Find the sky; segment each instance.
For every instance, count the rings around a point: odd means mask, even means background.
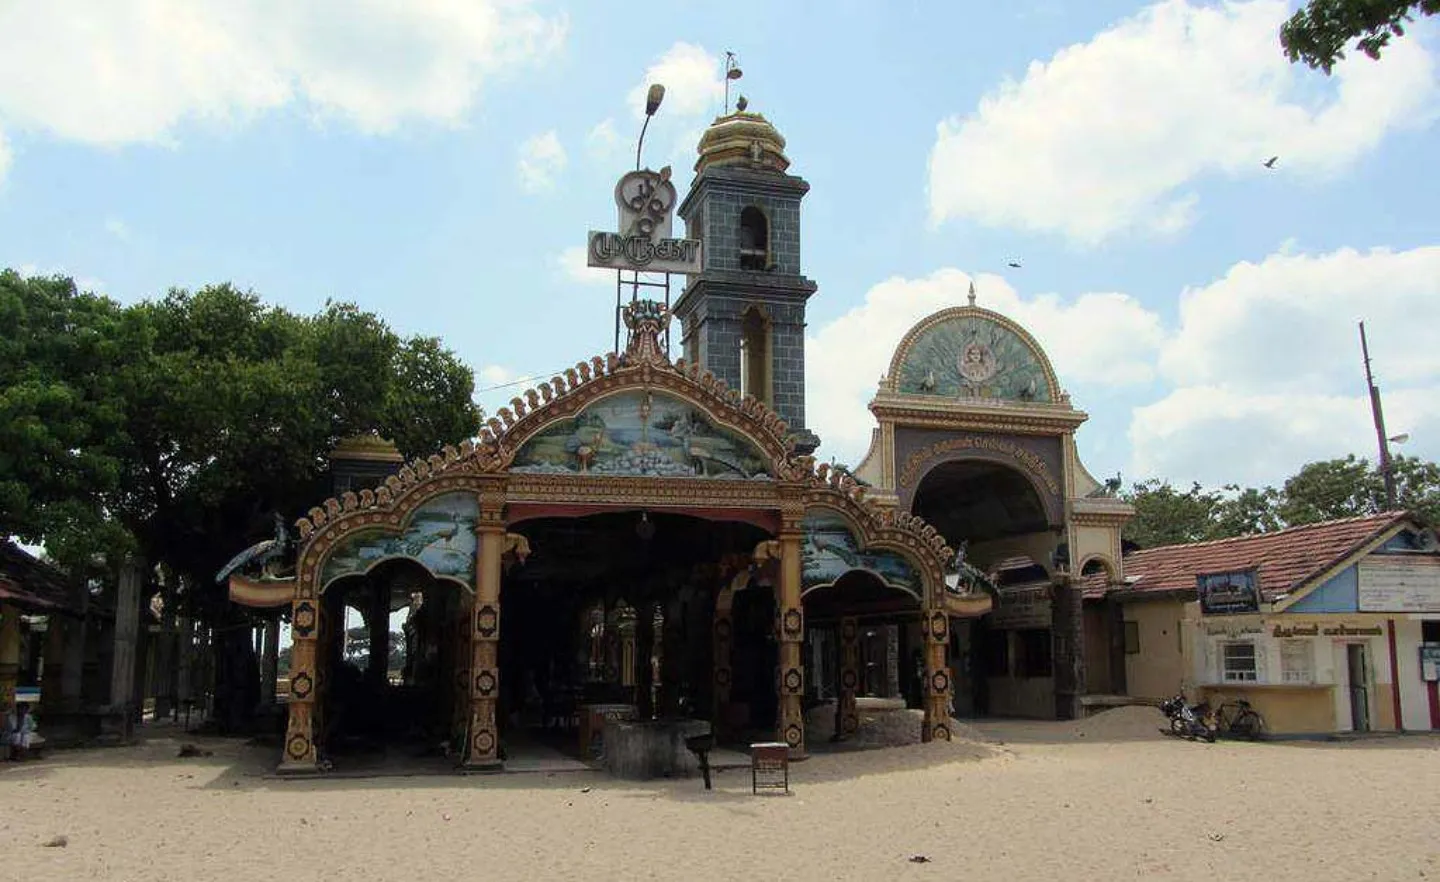
[[[857,464],[874,426],[866,406],[903,332],[929,312],[962,303],[973,279],[980,303],[1026,325],[1046,350],[1074,404],[1090,415],[1076,440],[1091,473],[1219,485],[1278,483],[1308,460],[1376,453],[1356,324],[1365,320],[1390,434],[1411,435],[1395,451],[1440,460],[1440,217],[1438,27],[1419,22],[1378,61],[1350,58],[1329,77],[1284,60],[1276,30],[1296,5],[1283,0],[1127,2],[670,2],[659,6],[498,0],[76,0],[62,5],[0,0],[0,264],[33,274],[61,273],[125,303],[226,280],[295,311],[316,312],[329,299],[357,302],[404,333],[439,337],[477,372],[478,399],[492,412],[528,384],[612,347],[614,275],[583,267],[585,231],[614,226],[613,182],[633,164],[646,84],[662,81],[668,93],[645,138],[646,164],[673,166],[681,192],[690,182],[699,134],[723,109],[723,52],[733,50],[744,73],[736,88],[787,137],[791,169],[812,184],[802,215],[803,272],[820,286],[807,311],[807,423],[823,438],[818,457]]]

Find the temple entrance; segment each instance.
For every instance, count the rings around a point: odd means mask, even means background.
[[[640,720],[715,720],[713,622],[727,562],[747,559],[757,544],[769,538],[767,531],[751,523],[650,510],[624,510],[569,517],[542,517],[512,523],[508,529],[525,537],[532,551],[525,564],[509,569],[502,582],[499,650],[500,694],[497,711],[503,749],[539,742],[587,760],[600,753],[598,717]],[[773,632],[774,602],[771,591],[750,591],[740,604],[732,656],[738,674],[729,700],[746,702],[750,722],[775,730],[774,648],[763,636]]]
[[[324,596],[322,638],[317,649],[325,675],[320,682],[319,713],[327,759],[343,767],[439,759],[452,752],[456,716],[466,710],[466,697],[456,684],[464,659],[459,637],[469,590],[447,579],[437,579],[418,563],[405,557],[382,562],[365,573],[343,577],[328,586]]]
[[[955,627],[951,656],[956,690],[955,711],[962,716],[1054,717],[1056,686],[1053,646],[1055,608],[1051,574],[1059,546],[1057,533],[1050,528],[1043,500],[1030,479],[1014,467],[986,460],[964,459],[940,463],[921,478],[914,495],[911,511],[935,526],[952,546],[965,549],[966,562],[987,579],[999,598],[991,614]]]

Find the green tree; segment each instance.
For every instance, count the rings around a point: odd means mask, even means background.
[[[1415,14],[1432,15],[1440,12],[1440,0],[1310,0],[1280,28],[1280,43],[1291,62],[1302,62],[1329,75],[1337,62],[1345,57],[1345,48],[1356,40],[1358,48],[1372,59],[1378,59],[1392,37],[1404,36],[1406,24],[1413,20]]]
[[[1217,509],[1224,500],[1220,493],[1204,490],[1197,482],[1185,491],[1178,491],[1167,481],[1148,479],[1136,483],[1128,490],[1121,493],[1121,498],[1133,506],[1137,512],[1124,527],[1123,536],[1143,548],[1186,543],[1211,538]]]
[[[1225,538],[1272,531],[1283,527],[1279,511],[1280,493],[1275,488],[1267,486],[1259,489],[1251,487],[1244,488],[1231,484],[1224,488],[1226,495],[1215,508],[1210,538]]]
[[[1339,518],[1369,515],[1384,511],[1387,507],[1383,474],[1366,460],[1350,455],[1345,458],[1309,463],[1285,483],[1279,510],[1284,523],[1291,526]],[[1440,523],[1440,465],[1413,457],[1398,456],[1393,458],[1391,464],[1396,486],[1396,508],[1410,511],[1429,524]]]

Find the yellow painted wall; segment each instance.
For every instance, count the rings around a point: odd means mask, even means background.
[[[1085,606],[1083,615],[1084,631],[1083,638],[1087,693],[1111,694],[1118,691],[1112,682],[1111,671],[1110,632],[1107,626],[1108,609],[1102,606]]]
[[[1179,635],[1184,604],[1180,600],[1162,599],[1126,602],[1123,607],[1124,619],[1138,623],[1139,639],[1139,652],[1126,655],[1126,679],[1127,693],[1135,697],[1157,699],[1168,697],[1180,692],[1187,673]]]
[[[1217,708],[1224,702],[1240,698],[1248,700],[1265,720],[1267,734],[1314,734],[1335,732],[1338,727],[1335,720],[1333,688],[1328,686],[1310,687],[1277,686],[1247,687],[1232,684],[1224,686],[1203,686],[1199,688],[1201,698]]]

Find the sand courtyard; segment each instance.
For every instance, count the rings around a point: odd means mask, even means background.
[[[1194,744],[1160,737],[1141,709],[1124,709],[1077,723],[988,722],[959,731],[955,742],[816,755],[791,767],[791,795],[753,796],[747,771],[721,771],[710,793],[695,779],[626,783],[592,771],[306,780],[273,779],[273,747],[155,732],[131,747],[55,753],[43,760],[0,765],[0,831],[7,877],[31,879],[390,879],[482,877],[488,879],[1214,879],[1409,879],[1440,878],[1440,736],[1403,736],[1351,742]],[[191,743],[212,755],[179,758],[179,744]]]

